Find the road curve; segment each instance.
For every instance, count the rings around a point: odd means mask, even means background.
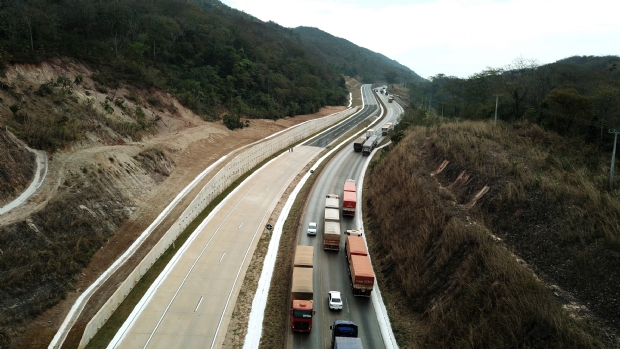
[[[298,244],[315,246],[314,302],[316,313],[313,323],[313,331],[309,334],[294,334],[289,330],[286,348],[330,348],[331,334],[329,327],[336,319],[353,320],[359,327],[360,335],[364,348],[386,348],[372,300],[364,297],[354,297],[351,290],[343,238],[340,252],[324,251],[322,247],[322,228],[323,210],[326,194],[331,192],[342,196],[342,187],[345,180],[350,178],[358,181],[367,158],[359,153],[353,152],[352,145],[347,145],[334,157],[321,173],[307,201],[306,213],[299,230]],[[372,127],[379,130],[385,122],[395,122],[397,117],[402,113],[402,109],[397,103],[387,103],[386,117]],[[342,292],[343,302],[343,311],[330,311],[327,305],[327,293],[330,289]],[[359,218],[359,211],[354,218],[341,218],[341,231],[360,228],[356,222]],[[311,220],[319,223],[319,234],[315,236],[307,236],[304,229]],[[368,84],[363,91],[366,103],[378,107]]]
[[[15,199],[4,206],[0,208],[0,215],[4,214],[21,205],[27,201],[32,195],[34,195],[44,182],[48,172],[48,158],[46,153],[42,150],[36,150],[26,147],[29,151],[33,152],[36,156],[36,162],[37,166],[33,180],[28,187]]]

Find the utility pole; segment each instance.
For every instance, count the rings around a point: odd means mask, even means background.
[[[429,114],[431,111],[432,96],[432,94],[429,100],[428,110]]]
[[[613,149],[611,162],[610,175],[609,183],[610,191],[612,188],[614,171],[615,163],[616,145],[618,133],[620,133],[620,130],[614,129],[609,129],[608,132],[614,134],[614,144]]]
[[[498,97],[501,95],[493,95],[496,97],[495,115],[494,124],[495,126],[497,122],[497,117],[498,101]]]

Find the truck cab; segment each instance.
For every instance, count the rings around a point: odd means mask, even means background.
[[[358,338],[358,326],[354,322],[347,320],[335,320],[333,325],[329,326],[332,331],[331,349],[335,348],[334,347],[336,337],[347,337]]]
[[[313,305],[313,301],[301,300],[293,300],[292,304],[291,315],[291,329],[295,332],[310,332],[312,328],[312,318],[314,314]]]

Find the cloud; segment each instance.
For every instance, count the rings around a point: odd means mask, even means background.
[[[488,66],[499,67],[507,65],[516,57],[523,56],[547,63],[573,55],[620,55],[620,22],[617,18],[617,2],[613,0],[592,0],[587,2],[570,0],[515,0],[503,1],[481,0],[444,0],[411,2],[390,0],[377,1],[293,0],[263,0],[259,2],[248,0],[223,1],[230,6],[244,11],[264,21],[270,20],[286,27],[309,26],[318,28],[335,36],[344,38],[356,44],[395,59],[425,77],[439,73],[464,77],[474,74]]]

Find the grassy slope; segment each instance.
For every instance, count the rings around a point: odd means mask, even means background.
[[[523,267],[505,247],[512,248],[546,278],[577,295],[604,300],[598,305],[613,303],[617,292],[605,286],[617,272],[618,236],[614,229],[620,209],[618,200],[603,190],[604,170],[597,154],[581,144],[572,144],[533,125],[518,125],[512,128],[485,123],[466,122],[409,130],[407,138],[375,161],[368,179],[365,199],[366,213],[370,215],[368,236],[374,263],[400,346],[424,348],[603,347],[599,330],[583,321],[576,320],[565,311],[552,292],[527,269]],[[472,207],[468,207],[472,199],[487,184],[491,189]],[[436,176],[430,175],[445,160],[450,160],[448,166]],[[586,304],[604,319],[607,314],[594,304]],[[461,184],[456,179],[463,171],[471,177]],[[495,240],[491,234],[499,235],[507,244]],[[595,264],[601,271],[590,273]]]

